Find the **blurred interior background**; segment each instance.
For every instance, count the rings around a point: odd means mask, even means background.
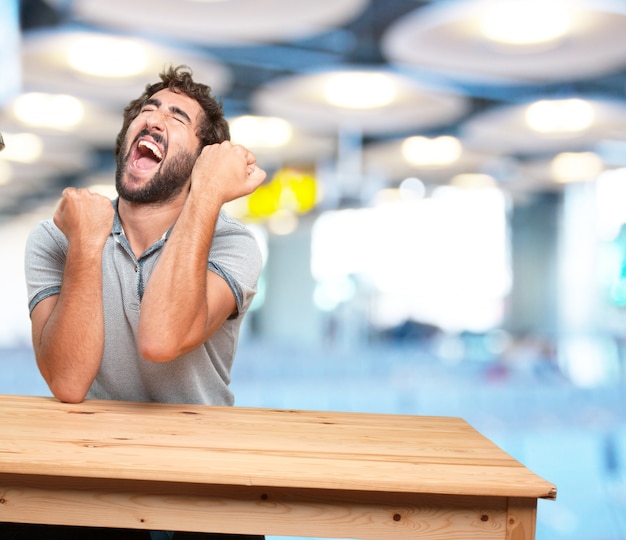
[[[221,98],[235,140],[251,148],[269,174],[267,182],[252,195],[226,208],[255,231],[266,258],[260,289],[242,335],[232,382],[238,405],[429,415],[461,416],[534,471],[558,486],[558,501],[538,503],[538,540],[616,540],[626,538],[626,372],[626,2],[615,0],[315,0],[1,0],[0,5],[0,129],[7,147],[0,154],[0,392],[49,395],[32,358],[22,254],[27,234],[37,221],[51,215],[64,186],[82,186],[114,196],[112,149],[124,106],[168,64],[185,64]]]

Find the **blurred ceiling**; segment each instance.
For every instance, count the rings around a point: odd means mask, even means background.
[[[161,68],[169,64],[189,64],[197,78],[212,86],[230,120],[245,114],[288,120],[293,131],[289,144],[278,146],[249,143],[268,170],[290,164],[325,170],[326,191],[336,195],[327,205],[366,204],[366,197],[379,188],[396,186],[407,177],[417,177],[428,186],[449,183],[457,174],[488,174],[506,190],[518,196],[561,189],[550,162],[563,152],[595,156],[601,168],[621,167],[626,161],[626,7],[623,1],[589,0],[525,0],[521,3],[542,9],[526,21],[518,0],[389,0],[67,0],[23,0],[18,4],[20,43],[20,94],[0,105],[0,128],[8,148],[0,154],[0,219],[8,220],[57,198],[63,186],[113,182],[112,149],[124,105],[142,91],[146,83],[155,81]],[[19,118],[19,111],[36,109],[22,98],[33,91],[79,98],[83,117],[72,127],[35,126]],[[528,105],[537,102],[559,102],[565,119],[555,129],[533,126]],[[18,134],[39,136],[40,156],[29,164],[13,161],[8,153]],[[432,157],[440,150],[434,144],[455,137],[456,154],[451,162],[420,159],[405,152],[409,146]],[[362,77],[355,90],[344,79],[333,82],[348,95],[331,104],[326,96],[331,76],[347,72]],[[563,31],[522,45],[518,30],[525,27],[549,33],[552,17]],[[517,22],[510,30],[500,22],[489,30],[487,17],[495,6]],[[111,67],[128,67],[125,76],[105,77],[88,73],[96,68],[106,70],[118,51],[122,56]],[[380,82],[387,96],[370,108],[360,101]],[[89,50],[92,38],[106,39],[102,58]],[[539,124],[549,121],[553,112],[538,107],[534,113]],[[489,32],[504,31],[504,36],[484,37]],[[48,109],[60,108],[60,102],[49,102]],[[567,21],[555,9],[567,9]]]

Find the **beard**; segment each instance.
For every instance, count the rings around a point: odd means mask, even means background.
[[[130,183],[124,181],[126,167],[131,154],[130,150],[126,155],[118,157],[116,173],[116,189],[120,198],[133,203],[150,204],[163,204],[178,196],[189,180],[194,165],[199,153],[194,154],[187,152],[182,152],[163,164],[161,168],[155,173],[148,183],[136,188]]]

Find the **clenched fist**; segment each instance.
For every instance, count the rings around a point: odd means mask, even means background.
[[[102,249],[112,229],[114,218],[114,210],[111,201],[102,195],[90,192],[86,189],[80,189],[69,187],[63,191],[62,196],[53,218],[54,222],[71,244],[75,242],[86,248]]]
[[[193,168],[192,175],[191,189],[207,193],[218,198],[222,204],[252,193],[266,178],[266,172],[256,164],[256,158],[253,153],[242,146],[232,144],[229,140],[204,147]]]

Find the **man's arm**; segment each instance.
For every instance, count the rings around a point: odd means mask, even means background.
[[[265,172],[256,166],[254,155],[243,148],[226,142],[204,148],[194,167],[192,175],[190,192],[180,215],[146,287],[142,302],[138,336],[140,352],[144,358],[158,362],[169,361],[200,346],[236,311],[236,302],[232,291],[224,279],[211,271],[207,271],[207,261],[220,209],[224,203],[252,192],[265,180]]]
[[[33,345],[38,366],[53,395],[63,402],[79,402],[84,399],[98,371],[102,357],[104,344],[104,322],[102,292],[102,250],[112,226],[114,212],[110,200],[87,191],[70,188],[65,190],[54,217],[55,223],[68,239],[68,249],[60,294],[44,298],[33,309],[31,315]]]

